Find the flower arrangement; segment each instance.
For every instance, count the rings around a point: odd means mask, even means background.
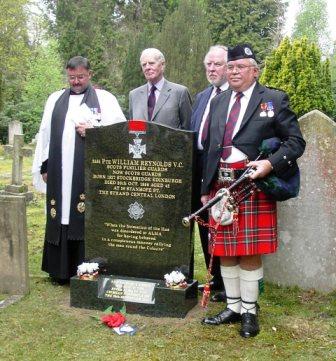
[[[113,306],[108,307],[104,312],[103,310],[103,315],[101,316],[91,316],[96,319],[100,322],[100,323],[105,325],[109,328],[113,329],[118,335],[128,334],[132,335],[136,332],[136,328],[126,324],[126,309],[125,304],[120,310],[116,311],[115,312]]]
[[[120,327],[121,326],[125,323],[126,319],[125,315],[123,313],[119,312],[115,312],[107,314],[106,314],[101,317],[101,322],[110,328]]]
[[[97,278],[99,273],[99,264],[94,262],[95,263],[85,263],[85,262],[78,266],[77,270],[77,274],[80,280],[92,280]]]
[[[185,277],[183,273],[179,271],[172,271],[171,273],[167,274],[164,275],[165,283],[167,287],[174,288],[186,288],[187,286],[186,278]]]

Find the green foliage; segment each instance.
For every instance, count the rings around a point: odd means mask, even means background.
[[[216,0],[206,0],[207,10],[207,18],[209,22],[209,27],[213,43],[233,46],[239,43],[250,43],[258,56],[258,61],[262,62],[280,38],[281,29],[284,22],[284,17],[285,3],[280,0],[241,0],[237,2],[236,0],[228,0],[224,1]]]
[[[169,80],[185,85],[189,88],[190,93],[194,95],[206,86],[207,83],[204,74],[203,59],[211,43],[211,40],[205,13],[200,1],[185,0],[181,0],[177,9],[170,15],[166,16],[162,26],[162,30],[156,39],[156,43],[159,49],[164,53],[166,60],[166,75]]]
[[[331,82],[331,89],[334,101],[336,102],[336,44],[335,42],[333,52],[330,57],[330,64]],[[335,107],[333,115],[334,119],[336,119],[336,107]]]
[[[19,0],[15,1],[9,0],[1,0],[0,3],[0,111],[2,110],[5,103],[14,98],[19,99],[23,79],[30,51],[29,52],[25,7],[28,1],[26,0]]]
[[[330,39],[328,25],[327,3],[326,0],[300,0],[300,10],[297,16],[292,36],[294,38],[299,38],[306,37],[310,42],[314,43],[318,43],[323,52],[328,53],[329,48],[330,44]]]
[[[19,120],[23,123],[24,132],[26,140],[31,140],[38,131],[43,112],[44,105],[49,95],[53,92],[66,86],[64,75],[61,65],[61,61],[57,49],[57,41],[50,41],[50,43],[46,45],[42,45],[35,50],[35,57],[31,59],[28,69],[27,76],[23,89],[22,101],[18,104],[15,118]]]
[[[119,15],[117,7],[117,1],[105,0],[99,0],[91,2],[83,0],[72,1],[64,0],[55,1],[53,0],[45,0],[56,20],[53,26],[53,31],[59,42],[59,50],[64,65],[72,57],[78,55],[84,56],[88,58],[94,71],[93,78],[93,82],[102,87],[109,90],[114,91],[116,87],[115,84],[120,76],[120,62],[119,51],[122,39],[116,31],[119,23]]]
[[[57,43],[51,40],[48,44],[41,45],[35,49],[34,54],[28,61],[26,73],[26,79],[22,82],[21,87],[22,96],[14,102],[13,100],[6,103],[2,113],[0,113],[0,129],[4,129],[2,133],[0,132],[1,141],[4,142],[7,136],[7,126],[10,121],[15,119],[22,122],[26,141],[30,141],[38,131],[42,116],[45,102],[51,93],[62,88],[66,85],[59,55],[57,49]]]
[[[264,70],[260,80],[263,84],[284,90],[290,97],[292,109],[300,116],[314,109],[317,109],[329,115],[333,112],[335,104],[332,98],[329,60],[324,62],[321,59],[321,53],[318,47],[314,43],[310,43],[307,38],[297,39],[291,42],[287,37],[281,43],[278,48],[273,51],[271,55],[267,57]]]

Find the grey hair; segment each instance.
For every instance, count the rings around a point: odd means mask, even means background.
[[[162,52],[159,50],[155,48],[148,48],[143,50],[140,56],[140,64],[141,62],[142,57],[147,55],[152,56],[156,59],[155,60],[161,61],[163,63],[165,62],[165,58]]]
[[[249,58],[249,60],[252,66],[253,66],[259,70],[260,70],[260,68],[258,64],[255,59],[251,58]]]
[[[204,63],[205,63],[207,58],[210,52],[211,53],[212,51],[219,50],[223,50],[225,53],[225,64],[227,61],[227,54],[228,48],[226,46],[220,45],[213,45],[212,47],[211,45],[207,53],[204,58]]]

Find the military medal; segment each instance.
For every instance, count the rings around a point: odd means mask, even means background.
[[[85,203],[83,202],[79,202],[77,205],[77,209],[79,213],[84,213],[85,211]]]
[[[79,213],[84,213],[85,211],[85,202],[84,204],[85,198],[85,194],[83,193],[79,195],[79,197],[81,201],[77,205],[77,209]]]
[[[260,117],[266,117],[267,113],[266,115],[267,105],[266,103],[261,103],[260,107],[262,111],[261,110]]]
[[[50,203],[52,207],[50,209],[50,216],[54,219],[56,216],[56,208],[54,206],[56,205],[56,201],[55,199],[51,199],[50,202]]]
[[[271,101],[267,103],[267,116],[269,117],[273,117],[274,115],[274,109],[272,101]]]

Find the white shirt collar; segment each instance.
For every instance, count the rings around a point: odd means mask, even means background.
[[[244,98],[249,100],[251,96],[253,91],[256,84],[256,80],[248,89],[242,92],[244,96]],[[238,92],[234,91],[232,91],[232,96],[235,97]]]
[[[150,92],[152,85],[155,85],[156,89],[157,90],[161,91],[165,80],[163,76],[162,79],[156,83],[154,84],[153,84],[149,82],[147,83],[148,85],[148,91]]]
[[[220,86],[221,91],[224,91],[228,89],[229,87],[229,86],[228,82],[226,82]]]

